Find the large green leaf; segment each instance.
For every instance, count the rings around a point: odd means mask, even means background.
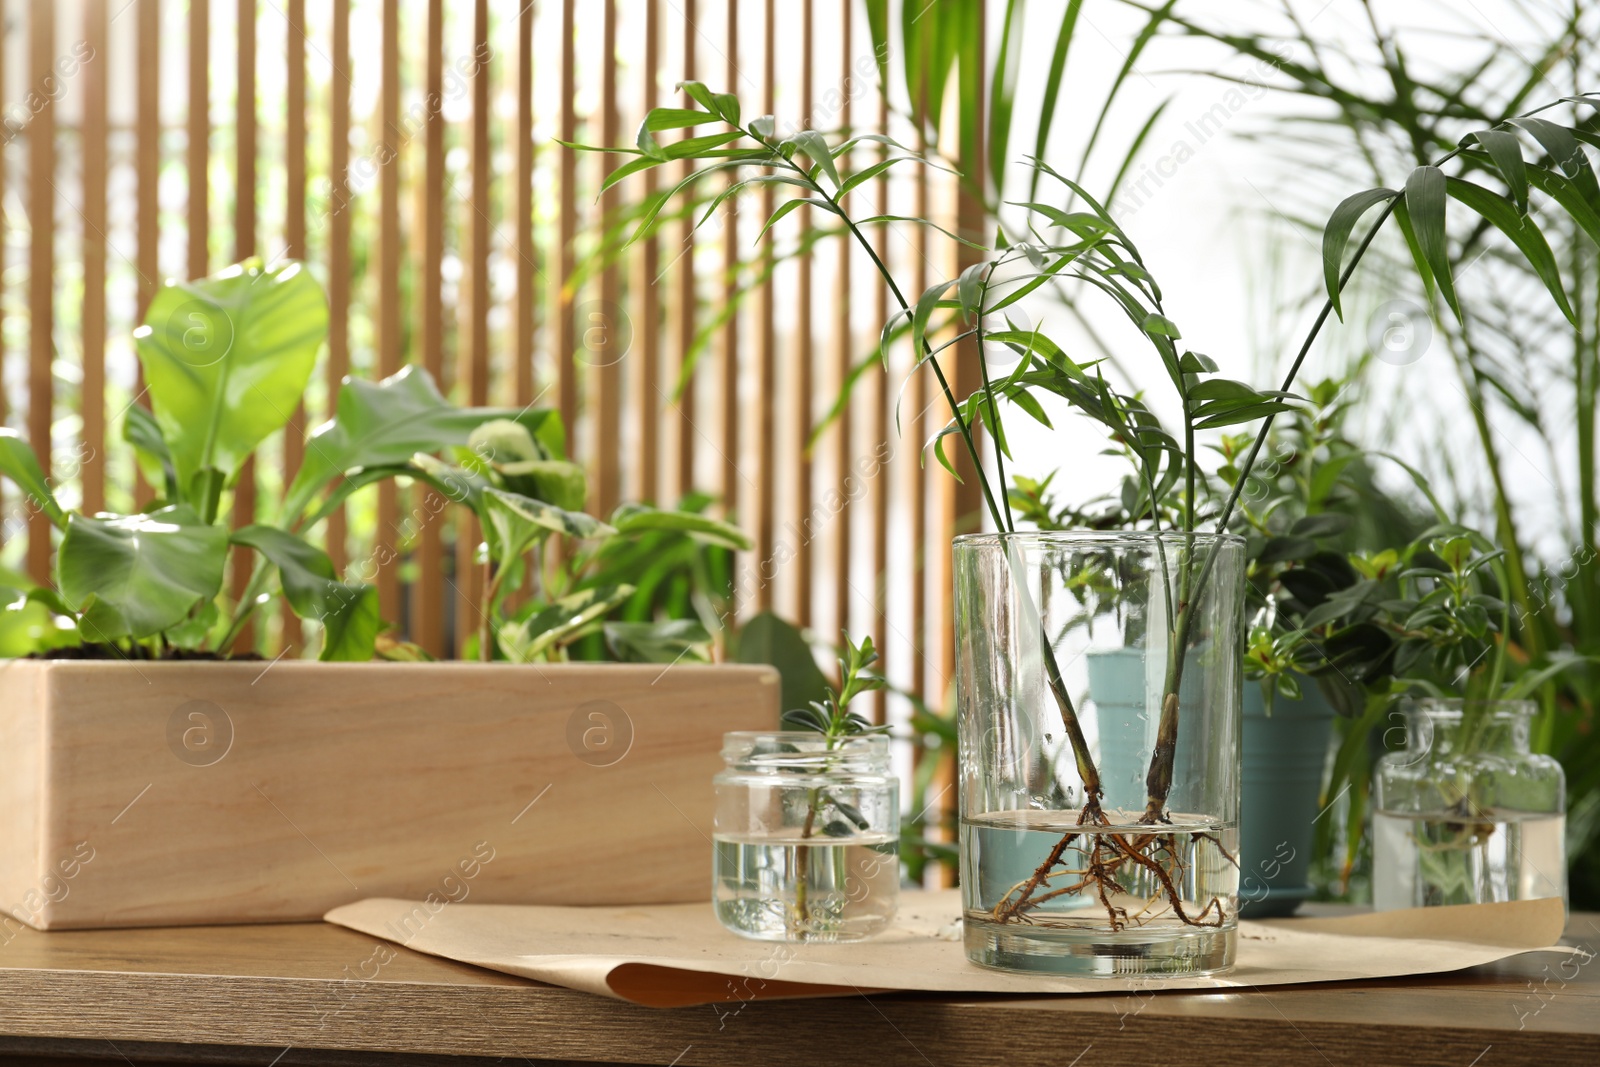
[[[641,662],[671,664],[686,659],[696,662],[709,662],[710,632],[696,619],[672,619],[647,622],[606,622],[603,627],[606,643],[618,660],[625,662]]]
[[[146,376],[154,415],[169,449],[183,498],[207,517],[220,487],[268,435],[286,425],[302,397],[327,330],[327,307],[321,288],[302,264],[292,262],[268,269],[254,258],[205,279],[164,284],[152,301],[143,325],[135,331],[138,355]]]
[[[31,498],[56,526],[63,527],[66,521],[64,513],[55,499],[46,476],[29,444],[15,430],[0,428],[0,473],[11,480]]]
[[[104,519],[71,514],[57,555],[58,587],[68,604],[85,615],[79,624],[87,640],[103,641],[126,636],[138,638],[152,635],[180,623],[198,602],[215,597],[221,586],[227,551],[227,530],[203,523],[187,505],[173,505],[145,514]]]
[[[585,513],[565,510],[547,502],[492,487],[482,489],[484,534],[492,557],[499,568],[509,567],[538,537],[554,532],[580,539],[591,539],[606,536],[616,532],[612,527]]]
[[[255,549],[279,570],[283,593],[298,617],[317,621],[324,629],[324,644],[318,659],[326,661],[365,661],[372,658],[377,634],[381,625],[377,588],[367,583],[348,583],[339,581],[331,561],[325,552],[288,532],[265,525],[249,525],[233,533],[232,542]]]
[[[286,524],[302,514],[314,496],[337,475],[372,467],[399,467],[409,463],[414,455],[466,444],[473,430],[489,420],[509,418],[521,423],[554,456],[564,455],[564,433],[558,412],[548,409],[455,408],[440,393],[425,369],[410,365],[393,376],[376,383],[347,378],[339,394],[335,418],[317,428],[308,439],[304,461],[288,491],[283,511]]]
[[[600,627],[602,617],[632,596],[633,587],[624,585],[590,588],[574,593],[536,611],[528,618],[506,624],[499,629],[497,636],[502,651],[513,662],[532,662]]]
[[[628,504],[618,508],[609,521],[619,534],[636,534],[653,531],[666,531],[686,533],[697,540],[735,550],[749,550],[753,543],[738,527],[702,514],[676,510],[662,510],[648,505]]]
[[[768,664],[778,669],[781,679],[781,710],[804,708],[814,701],[827,701],[831,691],[826,678],[818,667],[810,646],[798,629],[770,612],[762,612],[749,620],[739,632],[735,659],[742,664]]]

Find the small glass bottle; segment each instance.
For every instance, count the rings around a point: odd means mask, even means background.
[[[1564,771],[1554,758],[1530,753],[1530,723],[1537,706],[1531,701],[1475,701],[1424,699],[1406,707],[1406,749],[1381,756],[1376,767],[1373,792],[1374,906],[1379,910],[1566,896]]]
[[[728,732],[722,752],[727,767],[714,778],[717,800],[714,827],[714,907],[723,926],[745,937],[775,941],[852,941],[867,938],[889,927],[896,910],[899,884],[899,784],[890,769],[888,738],[878,734],[828,740],[816,732]]]

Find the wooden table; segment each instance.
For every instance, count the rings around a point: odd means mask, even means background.
[[[413,953],[328,924],[37,933],[0,930],[0,1064],[99,1060],[118,1063],[381,1064],[465,1062],[727,1065],[746,1067],[869,1064],[875,1067],[944,1065],[1249,1064],[1388,1064],[1492,1067],[1509,1063],[1600,1065],[1600,963],[1545,952],[1444,976],[1246,991],[1046,998],[904,995],[724,1005],[665,1011],[637,1007]],[[1600,916],[1580,913],[1568,926],[1569,943],[1600,951]]]

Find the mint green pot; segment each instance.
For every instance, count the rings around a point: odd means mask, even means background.
[[[1246,681],[1243,694],[1243,718],[1240,915],[1247,918],[1288,917],[1314,892],[1309,876],[1322,780],[1335,712],[1312,680],[1301,678],[1302,698],[1296,701],[1278,694],[1268,717],[1259,683]]]

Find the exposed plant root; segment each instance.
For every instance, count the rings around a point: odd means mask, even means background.
[[[1214,897],[1195,915],[1188,914],[1178,887],[1188,870],[1178,843],[1178,831],[1138,833],[1089,833],[1077,831],[1064,834],[1041,865],[1027,879],[1013,886],[991,912],[994,922],[1035,923],[1032,913],[1052,899],[1093,891],[1104,908],[1113,933],[1149,921],[1143,917],[1159,904],[1165,904],[1183,925],[1216,928],[1225,923],[1225,908],[1220,898]],[[1133,915],[1113,902],[1112,894],[1128,895],[1120,876],[1129,869],[1150,874],[1161,886]],[[1066,867],[1064,857],[1079,837],[1092,838],[1083,868]],[[1239,865],[1214,833],[1187,831],[1190,846],[1208,840],[1235,868]],[[1104,826],[1108,822],[1096,801],[1092,809],[1087,804],[1079,820],[1080,825]],[[1170,825],[1164,814],[1152,819],[1147,813],[1140,823]],[[1051,885],[1053,878],[1072,877],[1070,885]]]

